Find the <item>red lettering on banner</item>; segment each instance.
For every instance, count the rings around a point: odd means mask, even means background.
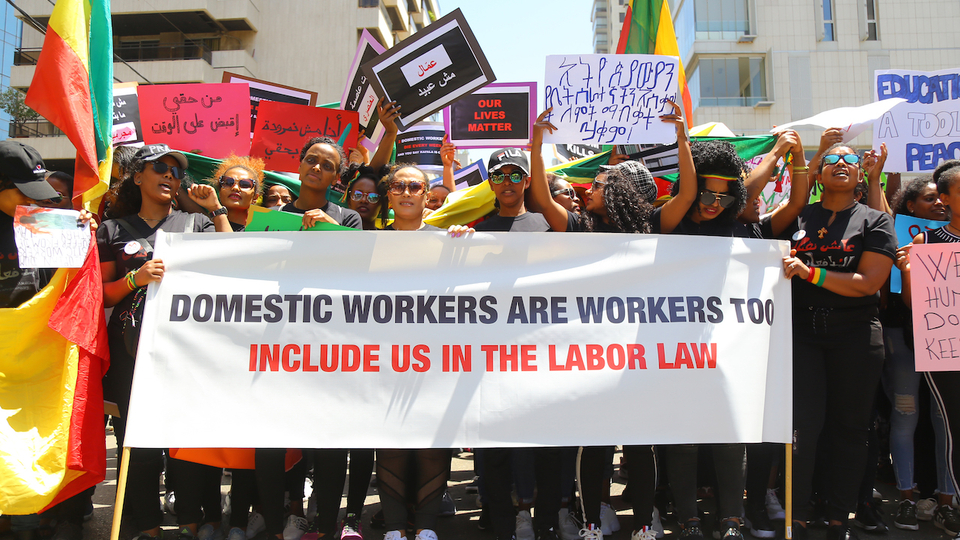
[[[521,371],[537,371],[537,367],[535,363],[536,357],[535,353],[536,349],[536,345],[520,345],[521,368],[520,366]]]
[[[364,345],[363,352],[363,372],[379,372],[379,366],[375,363],[379,361],[379,345]]]
[[[562,366],[556,363],[556,345],[548,345],[549,367],[549,371],[564,371],[566,370],[565,366]]]
[[[361,352],[359,346],[348,344],[342,346],[342,371],[347,372],[357,371],[360,367],[361,361]]]
[[[575,365],[580,371],[586,370],[581,352],[578,345],[571,345],[568,350],[566,369],[571,371]]]
[[[603,354],[603,347],[597,344],[588,344],[586,347],[586,362],[588,370],[597,370],[602,369],[604,365]]]
[[[671,364],[666,362],[666,358],[664,344],[658,342],[659,369],[679,369],[683,367],[690,369],[715,369],[717,361],[717,347],[716,343],[703,343],[699,344],[695,343],[678,343],[676,347],[676,353],[674,363]]]
[[[279,370],[280,352],[280,344],[274,344],[271,352],[271,346],[263,343],[260,347],[260,360],[259,371],[267,371],[268,363],[270,370],[275,372]]]
[[[250,344],[250,357],[248,370],[251,372],[255,372],[257,367],[257,344]]]
[[[462,371],[467,372],[472,371],[471,345],[464,346],[456,345],[444,345],[442,348],[442,372],[457,372]]]
[[[413,347],[413,359],[420,362],[411,366],[415,372],[422,373],[430,369],[430,360],[424,353],[429,353],[429,348],[425,345],[420,345]]]
[[[692,352],[698,369],[704,368],[704,362],[710,370],[716,368],[717,351],[717,347],[716,343],[706,344],[700,344],[700,351],[697,350],[696,344],[691,343]],[[708,345],[710,348],[708,351]]]
[[[284,371],[291,372],[298,371],[300,367],[300,361],[295,359],[291,360],[291,353],[298,355],[300,354],[300,347],[294,344],[288,344],[283,347],[282,358],[282,364]]]
[[[635,366],[639,365],[639,369],[646,369],[646,363],[644,355],[645,354],[645,350],[643,346],[639,344],[628,345],[629,351],[629,355],[628,359],[629,369],[636,369]]]
[[[309,344],[305,344],[303,350],[303,362],[302,366],[304,372],[319,372],[319,366],[310,363],[311,355],[311,347]]]

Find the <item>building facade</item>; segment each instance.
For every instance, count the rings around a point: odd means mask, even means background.
[[[224,71],[318,92],[318,104],[339,102],[361,32],[366,29],[388,48],[440,17],[438,0],[364,0],[348,1],[286,0],[280,1],[249,0],[112,0],[116,80],[141,84],[182,83],[220,83]],[[43,41],[43,34],[26,26],[16,63],[10,72],[10,85],[25,90],[29,87]],[[75,150],[65,137],[57,136],[51,129],[50,136],[31,137],[23,141],[37,148],[47,160],[74,160]],[[45,27],[53,7],[47,0],[18,0],[16,4]]]

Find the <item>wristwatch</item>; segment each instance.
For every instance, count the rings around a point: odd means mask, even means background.
[[[213,219],[217,217],[218,216],[227,214],[228,212],[227,208],[225,206],[221,206],[221,207],[209,213],[210,218]]]

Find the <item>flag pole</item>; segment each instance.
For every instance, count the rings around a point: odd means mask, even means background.
[[[130,447],[123,447],[117,483],[117,490],[110,537],[110,540],[119,540],[125,490],[127,480],[130,454]]]
[[[793,518],[793,511],[792,488],[793,478],[792,472],[793,463],[792,465],[793,444],[786,444],[785,461],[785,502],[786,506],[785,513],[785,540],[790,540],[794,537],[792,528]]]

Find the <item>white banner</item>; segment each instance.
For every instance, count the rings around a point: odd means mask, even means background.
[[[167,270],[160,286],[150,286],[131,399],[127,444],[134,447],[185,447],[396,448],[759,442],[790,442],[792,404],[791,289],[782,274],[781,257],[789,250],[786,242],[703,237],[569,233],[474,234],[457,240],[442,233],[337,232],[158,234],[155,251]]]
[[[899,98],[905,101],[883,115],[874,124],[874,148],[879,148],[880,143],[886,143],[889,153],[884,169],[889,172],[931,172],[943,161],[960,157],[960,68],[929,72],[909,70],[875,70],[875,97],[878,102]]]

